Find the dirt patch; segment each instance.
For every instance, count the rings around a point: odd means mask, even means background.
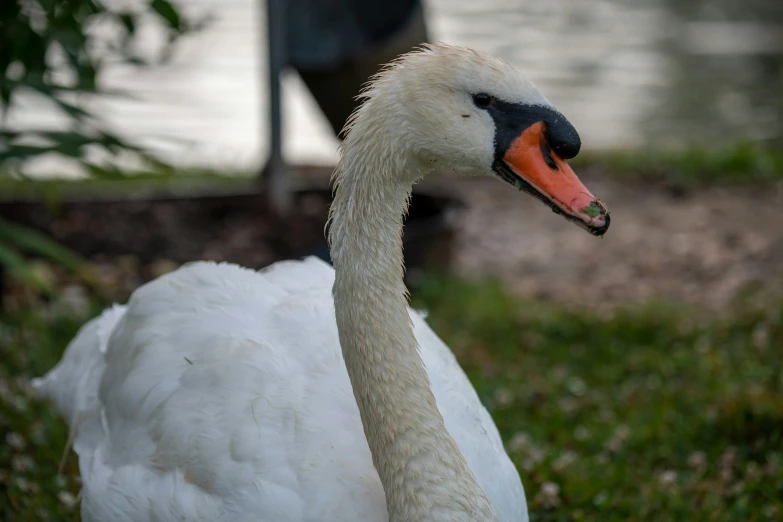
[[[783,289],[783,183],[753,186],[675,190],[651,183],[624,182],[589,170],[579,173],[586,185],[610,207],[612,226],[602,240],[592,236],[553,213],[536,200],[493,179],[435,176],[422,185],[424,192],[454,194],[465,204],[453,223],[454,233],[441,225],[452,218],[445,201],[434,206],[415,201],[405,235],[405,252],[410,284],[424,265],[442,273],[450,251],[454,270],[469,277],[499,277],[511,292],[538,299],[590,305],[648,301],[655,298],[673,299],[722,309],[739,290],[755,283],[766,289]],[[231,261],[257,269],[277,260],[309,254],[329,258],[323,235],[329,191],[300,196],[294,217],[285,221],[272,219],[262,197],[250,194],[230,197],[182,198],[176,200],[107,202],[50,209],[42,204],[0,207],[6,218],[33,226],[91,258],[107,272],[120,271],[132,275],[127,290],[186,261],[204,259]],[[302,178],[306,185],[324,185],[328,179],[329,169],[317,169]]]
[[[679,190],[643,183],[624,183],[588,172],[580,174],[587,187],[608,205],[612,218],[611,227],[603,239],[595,238],[567,222],[533,199],[489,179],[456,179],[451,187],[465,199],[467,209],[458,226],[456,267],[462,274],[499,276],[514,292],[533,297],[588,304],[647,301],[652,298],[667,298],[706,305],[712,308],[725,306],[738,290],[759,282],[766,288],[783,286],[783,184],[754,187],[729,187]]]
[[[329,250],[325,235],[325,226],[332,194],[326,175],[319,183],[310,183],[307,189],[299,190],[288,213],[284,217],[272,210],[263,195],[250,185],[227,195],[203,190],[198,194],[177,195],[87,194],[62,198],[54,205],[35,200],[0,201],[0,218],[32,228],[52,238],[88,259],[113,281],[131,281],[120,286],[115,293],[121,295],[168,269],[195,260],[228,261],[258,270],[280,260],[314,256],[329,261]],[[426,271],[445,272],[453,256],[454,230],[445,223],[455,205],[454,199],[431,192],[413,194],[403,239],[409,284],[415,282],[415,276]]]

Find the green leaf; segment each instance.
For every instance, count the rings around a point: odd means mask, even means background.
[[[138,67],[142,67],[151,65],[151,61],[141,56],[135,55],[126,55],[125,60],[128,64],[133,65]]]
[[[86,136],[73,131],[61,131],[39,130],[30,130],[26,135],[34,135],[47,140],[59,146],[64,145],[80,147],[93,143],[96,139],[90,136]]]
[[[26,130],[15,135],[0,136],[0,164],[4,173],[21,170],[29,159],[52,153],[60,154],[84,164],[86,146],[102,147],[115,154],[127,151],[135,153],[148,163],[163,168],[169,167],[143,149],[107,132],[99,124],[101,116],[80,105],[70,94],[100,94],[104,96],[133,96],[125,91],[104,89],[96,82],[108,58],[143,66],[164,60],[170,53],[174,40],[193,29],[189,20],[180,15],[179,6],[173,0],[151,0],[144,2],[140,10],[109,7],[104,0],[32,0],[28,2],[0,0],[0,109],[0,125],[6,117],[17,91],[32,90],[55,103],[72,124],[70,132],[46,132]],[[167,28],[168,37],[156,59],[147,62],[133,52],[140,18],[149,14],[157,15]],[[119,43],[100,46],[102,38],[90,28],[102,19],[122,25],[125,30]],[[52,74],[54,65],[47,57],[60,50],[64,61],[56,66],[72,73],[68,80]],[[22,64],[24,73],[8,78],[6,72],[15,61]],[[28,138],[43,137],[51,143],[30,145]],[[29,3],[36,13],[34,17],[23,6]],[[99,171],[88,168],[96,176]]]
[[[136,27],[134,15],[129,13],[122,13],[118,15],[121,22],[129,35],[134,35]]]
[[[0,153],[0,163],[1,163],[11,160],[24,160],[39,156],[48,153],[53,152],[55,149],[49,146],[11,145],[9,149]]]
[[[39,92],[43,95],[49,97],[59,96],[65,93],[82,94],[86,91],[79,87],[71,87],[63,85],[50,85],[40,80],[35,80],[28,78],[24,85],[16,85],[32,88]],[[100,89],[100,95],[104,97],[109,96],[123,97],[127,99],[136,100],[140,98],[128,90],[114,88],[116,89]]]
[[[162,17],[168,24],[171,28],[178,32],[182,30],[181,19],[178,12],[168,0],[153,0],[150,7]]]
[[[80,107],[67,102],[56,96],[52,96],[50,99],[62,110],[72,117],[75,118],[85,119],[90,117],[91,115],[86,111]]]
[[[8,244],[0,240],[0,264],[6,267],[10,273],[24,283],[46,293],[51,292],[51,287],[48,281],[42,278],[32,267],[29,261],[27,260]]]
[[[83,163],[82,166],[95,178],[109,180],[123,180],[128,177],[120,169],[103,167],[87,163]]]
[[[4,220],[0,220],[0,244],[5,244],[8,249],[12,245],[30,253],[47,258],[73,271],[80,271],[85,264],[85,260],[70,250],[44,235],[29,228],[16,225]]]

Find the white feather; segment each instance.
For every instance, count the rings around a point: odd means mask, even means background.
[[[83,482],[83,517],[85,521],[299,521],[387,521],[384,493],[373,464],[341,352],[330,293],[334,278],[333,268],[315,258],[278,263],[259,273],[228,264],[191,263],[136,290],[126,308],[117,306],[85,325],[68,347],[62,361],[36,386],[52,401],[68,420],[85,415],[75,440]],[[498,431],[451,352],[416,312],[410,313],[436,400],[447,426],[501,520],[516,520],[525,510],[521,481],[504,450]],[[112,332],[107,346],[103,334]]]

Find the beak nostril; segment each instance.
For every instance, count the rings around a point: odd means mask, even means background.
[[[542,138],[540,142],[540,147],[542,155],[545,161],[549,168],[555,171],[559,171],[559,168],[555,160],[552,155],[552,150],[548,144],[547,144],[546,140]]]

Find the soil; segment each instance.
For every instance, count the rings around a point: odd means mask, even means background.
[[[610,229],[601,240],[567,222],[533,199],[489,179],[458,179],[451,186],[466,200],[467,208],[458,225],[456,266],[459,272],[469,275],[497,276],[513,291],[531,297],[585,304],[639,302],[654,299],[671,299],[717,308],[726,306],[739,291],[757,286],[770,290],[783,288],[783,182],[764,186],[718,187],[684,190],[651,183],[625,182],[590,171],[578,173],[586,186],[609,207],[612,220]]]
[[[406,228],[406,261],[414,277],[420,267],[444,271],[444,259],[451,253],[451,267],[466,277],[498,277],[508,289],[524,296],[566,303],[612,305],[660,298],[722,308],[742,289],[757,285],[767,289],[783,289],[783,183],[762,186],[716,187],[685,190],[647,182],[625,182],[588,170],[579,174],[586,186],[609,206],[613,224],[603,239],[596,238],[558,216],[532,198],[492,179],[437,176],[422,187],[426,193],[451,193],[465,204],[460,213],[447,213],[455,232],[439,230],[421,202],[411,216],[417,227]],[[291,218],[284,221],[274,218],[260,196],[247,194],[226,199],[190,198],[175,200],[106,202],[51,211],[43,206],[0,206],[4,217],[35,226],[82,253],[107,270],[119,266],[132,275],[131,287],[183,262],[197,259],[228,260],[258,269],[279,259],[311,254],[328,256],[322,234],[328,203],[323,192],[302,195]]]
[[[307,183],[307,188],[297,191],[292,206],[284,216],[274,211],[254,186],[239,187],[230,193],[220,193],[214,188],[194,194],[83,194],[62,198],[54,205],[35,200],[0,201],[0,218],[35,229],[90,260],[112,281],[124,280],[115,293],[120,295],[178,265],[195,260],[227,261],[258,269],[280,260],[314,255],[329,262],[329,248],[324,234],[332,192],[326,176],[321,181]],[[452,199],[429,191],[413,195],[403,238],[409,284],[415,284],[416,276],[426,270],[440,272],[447,270],[453,257],[454,230],[444,224],[456,202]]]

